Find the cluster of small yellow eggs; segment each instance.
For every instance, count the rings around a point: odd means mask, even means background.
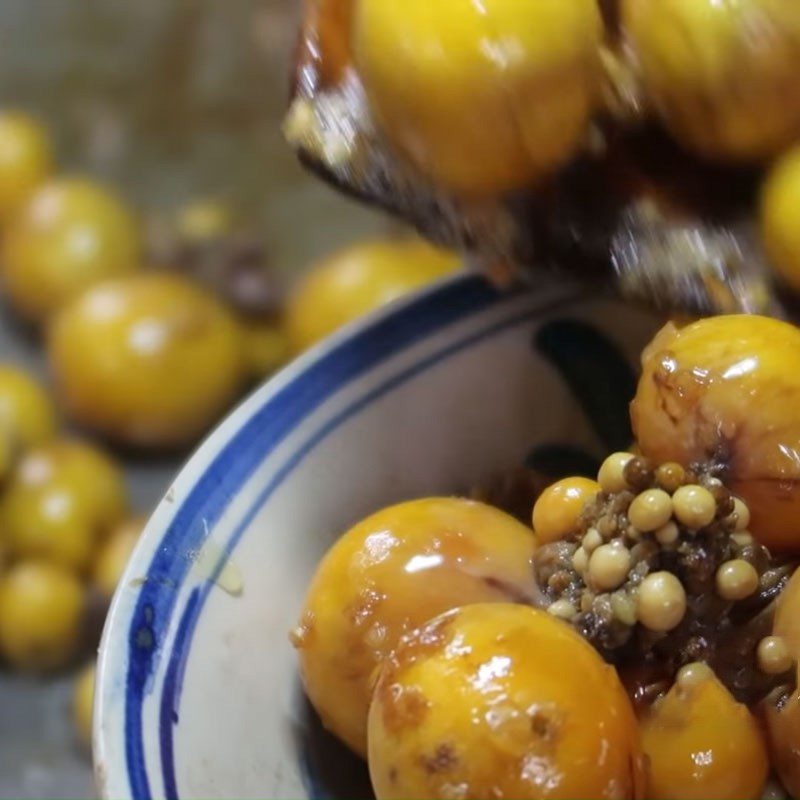
[[[759,590],[761,576],[755,565],[740,555],[755,544],[747,528],[750,521],[749,509],[740,498],[731,496],[716,478],[688,473],[680,464],[667,462],[654,470],[646,459],[628,452],[619,452],[606,457],[595,480],[578,477],[564,479],[547,488],[539,497],[533,511],[534,530],[541,545],[570,542],[571,580],[565,580],[563,572],[550,569],[543,575],[546,587],[555,590],[548,611],[566,621],[576,621],[605,602],[615,621],[630,627],[638,623],[654,633],[666,633],[680,626],[688,609],[687,590],[677,575],[668,570],[652,568],[660,552],[675,552],[679,547],[691,548],[709,526],[717,525],[716,535],[730,538],[729,556],[715,565],[714,589],[721,599],[733,603],[747,599]],[[757,649],[758,665],[769,674],[784,673],[793,666],[786,647],[775,637],[767,637]],[[547,563],[542,551],[539,557],[540,563]]]

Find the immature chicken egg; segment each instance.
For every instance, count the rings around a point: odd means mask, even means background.
[[[540,544],[556,541],[577,531],[581,513],[584,507],[602,488],[599,483],[583,477],[570,477],[561,480],[545,489],[536,501],[533,511],[533,527]]]
[[[63,178],[52,180],[40,186],[12,218],[4,235],[2,259],[0,266],[5,292],[16,311],[29,320],[40,323],[98,281],[133,273],[140,267],[141,235],[131,210],[114,193],[95,183],[84,179]]]
[[[520,605],[480,603],[438,617],[404,639],[386,663],[377,686],[369,718],[369,766],[377,800],[425,800],[456,797],[525,800],[639,797],[643,777],[635,715],[614,668],[606,664],[592,647],[570,627],[550,614]]]
[[[140,447],[167,448],[190,443],[203,433],[232,402],[243,381],[244,361],[239,326],[227,307],[214,295],[185,278],[175,275],[148,273],[106,282],[94,287],[63,308],[51,324],[47,345],[58,391],[70,415],[81,424],[124,443]]]
[[[356,66],[365,85],[372,112],[389,143],[424,174],[456,192],[473,195],[497,194],[525,186],[555,170],[575,155],[595,104],[600,78],[600,44],[604,30],[596,0],[495,0],[487,4],[463,0],[402,0],[359,0],[355,9],[353,39]]]
[[[366,723],[373,682],[381,663],[395,647],[400,637],[445,610],[475,602],[504,602],[531,599],[535,590],[532,562],[535,540],[530,530],[505,513],[483,504],[457,498],[428,498],[392,506],[366,518],[343,536],[322,560],[312,582],[298,627],[293,634],[307,693],[326,726],[356,752],[366,755]]]
[[[760,208],[760,220],[762,240],[772,265],[776,268],[782,279],[796,291],[800,289],[800,228],[797,209],[800,205],[800,146],[795,146],[777,160],[771,170],[762,190]]]
[[[670,131],[682,142],[707,157],[729,160],[761,159],[774,155],[800,135],[800,92],[797,85],[800,72],[800,4],[788,0],[622,0],[623,27],[638,60],[647,93]]]
[[[659,800],[757,800],[767,779],[768,763],[765,745],[757,722],[746,707],[738,703],[705,665],[694,664],[686,666],[679,675],[677,682],[662,701],[654,706],[642,722],[642,744],[649,762],[647,798]]]
[[[705,319],[681,328],[668,325],[642,354],[643,371],[631,409],[633,426],[643,453],[655,462],[672,461],[687,465],[697,462],[713,462],[726,469],[725,485],[745,502],[734,506],[738,526],[745,527],[749,510],[749,530],[762,542],[774,550],[800,551],[800,341],[800,330],[787,322],[754,315],[733,315]],[[712,498],[688,486],[678,489],[673,500],[676,514],[690,526],[702,524],[713,512]]]

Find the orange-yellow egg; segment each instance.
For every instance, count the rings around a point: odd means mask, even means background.
[[[0,367],[0,426],[8,436],[11,445],[17,454],[31,447],[42,445],[54,436],[57,428],[57,418],[53,402],[41,384],[31,375],[20,368],[3,363]]]
[[[779,158],[771,170],[762,190],[760,209],[761,230],[763,243],[772,264],[786,283],[796,291],[800,289],[800,225],[798,225],[798,208],[800,208],[800,146],[795,146]]]
[[[353,58],[365,87],[371,111],[386,142],[428,178],[461,195],[491,196],[528,186],[550,174],[570,160],[580,148],[596,103],[600,78],[600,46],[604,32],[597,0],[494,0],[480,3],[469,0],[405,0],[401,3],[378,0],[358,0],[353,21]]]
[[[131,517],[115,526],[109,533],[107,538],[98,550],[95,557],[92,570],[92,577],[94,586],[105,599],[110,600],[113,595],[144,528],[146,520],[140,517]]]
[[[62,668],[70,662],[80,646],[86,601],[85,587],[76,576],[59,565],[45,561],[33,560],[16,562],[0,580],[0,654],[10,664],[20,670],[43,672]]]
[[[58,439],[42,447],[30,450],[18,464],[0,498],[0,538],[13,558],[42,559],[82,573],[89,567],[96,547],[111,527],[125,515],[127,504],[125,483],[120,469],[102,450],[77,440]]]
[[[704,319],[680,329],[667,325],[644,351],[642,359],[643,372],[630,410],[634,429],[644,455],[659,463],[674,460],[686,466],[697,461],[717,461],[727,468],[725,479],[730,489],[747,503],[751,513],[751,531],[765,544],[776,550],[800,552],[800,343],[800,330],[787,322],[753,315],[734,315]]]
[[[366,755],[366,721],[373,683],[380,665],[403,635],[441,612],[463,604],[531,599],[535,588],[532,565],[534,538],[530,530],[505,513],[484,504],[457,498],[430,498],[407,502],[379,511],[356,525],[331,548],[320,564],[309,589],[300,624],[292,636],[299,653],[303,679],[309,697],[327,727],[358,753]]]
[[[406,241],[381,240],[353,245],[331,256],[313,268],[297,285],[288,304],[286,321],[291,348],[294,354],[304,350],[348,323],[382,306],[455,271],[461,263],[455,254],[415,239]]]
[[[745,705],[739,704],[709,670],[708,675],[693,683],[678,681],[663,699],[655,705],[642,722],[642,743],[648,762],[648,799],[658,800],[758,800],[765,783],[769,767],[765,744],[757,722]]]
[[[796,2],[781,0],[621,0],[622,26],[641,71],[648,98],[676,139],[706,157],[731,161],[758,161],[773,156],[800,137],[800,93],[796,82],[800,65],[800,8]]]
[[[643,778],[637,726],[632,707],[616,673],[581,636],[565,623],[540,610],[513,604],[482,604],[465,607],[438,617],[404,639],[386,663],[377,686],[369,718],[369,767],[377,800],[429,800],[433,798],[493,798],[500,800],[563,800],[641,797]]]
[[[771,700],[765,703],[765,718],[769,741],[772,765],[786,788],[793,797],[800,796],[800,760],[797,755],[800,750],[800,690],[795,690],[777,706]],[[786,644],[796,664],[800,664],[800,571],[796,571],[781,594],[777,602],[773,624],[773,634],[780,637]],[[800,677],[800,673],[796,669],[796,679]]]
[[[189,444],[206,431],[229,407],[242,383],[244,366],[240,328],[228,308],[214,295],[185,278],[176,275],[147,273],[101,283],[67,305],[54,319],[48,335],[48,352],[58,392],[70,416],[82,425],[124,443],[140,447],[167,448]]]
[[[4,223],[27,200],[33,191],[47,178],[53,167],[52,147],[47,132],[38,121],[20,112],[7,111],[0,114],[0,218]]]
[[[570,477],[557,482],[546,489],[538,498],[533,508],[533,527],[539,543],[544,544],[558,540],[576,531],[583,508],[601,489],[600,484],[595,481],[581,477]]]
[[[141,235],[133,214],[114,193],[87,179],[62,178],[43,184],[12,219],[5,234],[0,265],[5,292],[16,311],[33,322],[42,322],[66,303],[99,281],[132,273],[140,267],[141,251]]]

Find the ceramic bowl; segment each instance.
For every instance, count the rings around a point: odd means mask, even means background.
[[[323,732],[304,699],[289,638],[315,565],[337,536],[364,515],[390,503],[425,495],[462,492],[526,461],[553,476],[593,470],[602,453],[630,444],[627,404],[633,392],[638,354],[659,323],[652,316],[568,284],[544,284],[531,293],[499,293],[475,276],[449,281],[348,328],[296,361],[252,396],[215,431],[179,475],[150,520],[114,600],[101,645],[95,715],[95,765],[99,790],[104,798],[238,798],[344,798],[354,800],[371,796],[365,767]]]

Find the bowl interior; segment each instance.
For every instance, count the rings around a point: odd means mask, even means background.
[[[364,768],[321,731],[299,688],[295,657],[287,639],[317,562],[335,538],[361,517],[383,505],[423,495],[464,492],[514,465],[529,463],[553,476],[592,470],[603,452],[628,447],[631,437],[627,412],[640,350],[658,325],[652,316],[558,283],[537,288],[536,294],[498,294],[478,278],[462,276],[345,331],[307,355],[252,396],[215,433],[184,469],[152,518],[116,596],[102,643],[95,731],[96,772],[104,797],[236,798],[367,797],[369,790]]]

